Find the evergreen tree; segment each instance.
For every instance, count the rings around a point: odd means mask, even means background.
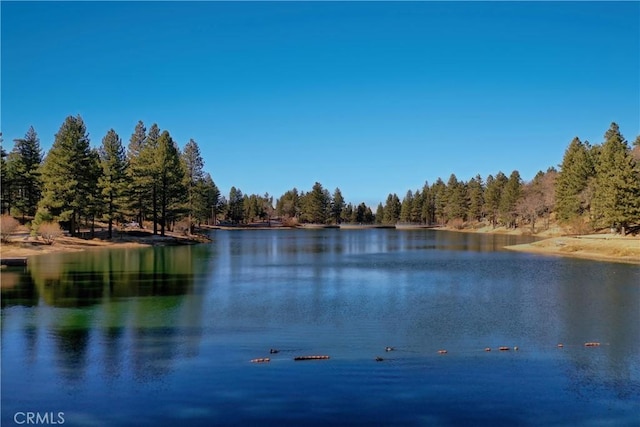
[[[399,221],[401,210],[401,203],[397,195],[394,193],[388,195],[384,208],[384,214],[383,223],[388,224],[395,224]]]
[[[157,155],[159,139],[161,134],[158,125],[154,123],[149,130],[143,148],[140,153],[141,167],[142,176],[141,183],[145,188],[146,192],[150,196],[152,220],[153,224],[153,234],[158,234],[159,214],[158,210],[160,178],[161,173],[160,168],[162,163]]]
[[[344,208],[342,216],[350,223],[354,223],[356,219],[354,208],[352,203],[348,203]]]
[[[184,187],[185,173],[179,150],[168,131],[164,130],[158,139],[155,160],[155,169],[158,175],[157,193],[160,205],[161,224],[161,235],[165,236],[165,230],[170,222],[175,220],[176,214],[179,210],[179,206],[184,199]]]
[[[480,221],[483,217],[484,199],[484,192],[483,181],[480,175],[477,175],[469,181],[467,185],[467,198],[468,202],[467,217],[470,220]]]
[[[244,199],[242,191],[232,186],[230,192],[228,202],[228,210],[227,215],[229,219],[235,224],[241,223],[244,219],[244,212],[243,207]]]
[[[429,225],[435,222],[435,199],[432,191],[428,183],[429,182],[425,182],[422,192],[422,200],[421,204],[422,208],[421,213],[421,221],[425,224]]]
[[[144,160],[141,156],[146,144],[146,128],[141,120],[136,126],[129,142],[127,153],[127,187],[128,207],[131,214],[134,215],[139,225],[142,227],[145,219],[146,206],[149,202],[151,197],[149,190],[149,185],[146,170],[148,166],[144,164]]]
[[[638,167],[630,153],[630,148],[620,132],[617,123],[612,123],[609,130],[605,134],[605,141],[602,145],[596,165],[596,183],[593,201],[593,215],[595,226],[612,227],[620,230],[624,235],[629,224],[640,222],[640,184]]]
[[[33,127],[30,127],[24,138],[14,140],[15,144],[13,151],[9,155],[9,176],[13,176],[13,180],[10,190],[15,193],[13,198],[14,206],[19,210],[23,217],[26,215],[33,216],[35,215],[38,203],[41,197],[41,192],[40,175],[39,171],[42,161],[42,152],[39,139]]]
[[[195,204],[196,208],[195,213],[197,221],[204,221],[209,217],[211,220],[211,224],[215,225],[216,223],[215,219],[220,211],[220,192],[218,188],[211,177],[209,173],[204,173],[203,178],[198,182],[197,189],[197,199]]]
[[[192,227],[192,223],[196,208],[195,204],[197,196],[198,186],[203,178],[203,174],[204,162],[202,158],[198,144],[191,138],[185,146],[182,157],[185,173],[185,182],[187,190],[188,208],[188,218],[190,230]]]
[[[13,184],[13,178],[9,172],[8,162],[6,161],[7,153],[3,145],[2,131],[0,134],[0,209],[0,214],[5,214],[10,215],[11,201],[11,188]]]
[[[95,228],[95,220],[103,211],[103,199],[101,195],[101,191],[98,184],[102,176],[102,171],[100,159],[99,149],[91,148],[89,161],[85,166],[85,172],[88,183],[88,189],[86,201],[86,205],[87,207],[84,214],[85,219],[85,223],[90,224],[90,232],[92,237],[94,236]]]
[[[383,223],[384,215],[384,209],[382,203],[379,203],[376,210],[375,217],[375,223],[377,224],[381,224]]]
[[[556,200],[556,210],[557,216],[560,221],[565,223],[581,216],[589,210],[590,202],[590,197],[587,196],[591,181],[595,178],[595,171],[593,158],[588,143],[583,143],[576,137],[571,142],[565,152],[562,163],[560,172],[557,178],[555,190]]]
[[[496,227],[498,220],[500,205],[502,197],[502,193],[508,179],[502,172],[498,172],[495,178],[490,174],[487,178],[485,196],[485,200],[486,212],[494,228]]]
[[[447,196],[447,189],[446,185],[442,179],[438,178],[431,188],[431,193],[433,201],[433,222],[437,222],[443,225],[446,223],[446,208],[448,203]]]
[[[500,200],[499,208],[500,216],[504,224],[509,228],[515,228],[517,215],[516,209],[516,205],[521,194],[522,180],[518,171],[514,170],[510,175],[503,189]]]
[[[325,223],[328,217],[330,200],[330,195],[327,190],[323,189],[322,185],[318,182],[316,182],[306,197],[302,207],[303,209],[303,218],[307,221],[314,223]]]
[[[413,204],[414,197],[412,191],[408,190],[401,204],[401,208],[400,212],[399,221],[403,223],[407,223],[411,221],[411,215]]]
[[[89,144],[89,139],[83,119],[79,116],[68,116],[55,136],[55,140],[43,163],[42,170],[42,198],[38,207],[48,211],[58,220],[68,222],[70,234],[75,235],[79,232],[79,219],[88,213],[88,204],[95,182],[93,182],[93,172],[88,173],[95,159]]]
[[[413,201],[412,199],[410,218],[410,222],[415,223],[421,223],[422,221],[421,215],[422,215],[423,198],[422,194],[420,190],[416,190],[416,191],[413,195]]]
[[[297,218],[301,211],[301,205],[300,196],[297,189],[293,188],[294,189],[288,191],[279,198],[276,203],[276,212],[277,214],[286,218]]]
[[[467,210],[466,191],[464,183],[457,180],[457,177],[453,174],[451,174],[446,187],[446,196],[445,216],[447,220],[462,219],[464,221]]]
[[[114,130],[110,129],[102,140],[102,145],[99,152],[100,162],[102,173],[98,181],[98,186],[101,192],[105,206],[105,212],[108,223],[108,237],[112,239],[113,231],[113,220],[122,215],[122,210],[124,206],[124,197],[127,187],[127,165],[125,151],[120,138]]]
[[[333,195],[331,205],[331,215],[336,224],[340,224],[342,221],[342,213],[345,207],[345,201],[339,188],[336,188]]]

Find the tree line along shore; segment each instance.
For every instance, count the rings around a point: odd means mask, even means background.
[[[1,150],[1,236],[9,235],[19,221],[32,235],[53,240],[64,228],[70,236],[79,236],[82,228],[93,237],[97,222],[105,224],[107,240],[112,238],[115,226],[143,226],[154,235],[189,234],[199,225],[241,227],[269,222],[276,217],[281,225],[293,227],[308,224],[338,225],[343,224],[387,225],[406,224],[429,226],[436,225],[459,230],[471,230],[481,228],[516,230],[534,234],[558,224],[566,233],[581,234],[610,231],[623,235],[637,233],[640,223],[640,135],[630,146],[614,122],[605,133],[603,143],[595,144],[575,138],[569,143],[559,168],[552,167],[540,172],[530,181],[524,181],[516,169],[507,176],[502,171],[484,178],[478,175],[465,182],[452,173],[446,182],[440,178],[415,190],[408,190],[402,199],[394,192],[374,208],[363,203],[354,204],[345,200],[339,188],[331,192],[317,182],[307,192],[292,188],[275,200],[272,195],[245,194],[238,188],[232,187],[227,198],[221,194],[210,174],[206,172],[198,144],[191,138],[181,150],[168,131],[153,123],[148,130],[142,120],[137,123],[126,147],[113,128],[107,132],[98,147],[92,147],[82,116],[69,116],[63,122],[49,151],[44,155],[38,135],[32,126],[22,138],[15,139],[13,150]]]

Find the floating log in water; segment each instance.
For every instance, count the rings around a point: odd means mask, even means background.
[[[503,351],[509,351],[510,349],[509,347],[503,346],[498,348],[500,349],[498,350]]]
[[[270,362],[270,358],[255,358],[257,359],[253,359],[249,362],[254,363],[265,363]]]
[[[586,342],[584,345],[584,346],[589,347],[596,347],[602,345],[598,342]]]
[[[18,257],[14,258],[1,258],[0,261],[0,265],[13,266],[27,266],[27,258],[25,257]]]
[[[296,361],[313,360],[322,360],[331,358],[327,355],[312,355],[308,356],[300,356],[294,357],[295,362]]]

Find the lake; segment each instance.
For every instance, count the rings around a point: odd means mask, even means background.
[[[75,426],[239,426],[250,425],[307,426],[421,426],[494,425],[613,426],[640,425],[640,266],[526,254],[502,250],[505,245],[528,242],[531,238],[425,230],[215,230],[209,245],[102,250],[33,257],[27,267],[2,270],[1,344],[2,348],[2,426],[22,425],[30,414],[52,424]],[[329,360],[293,361],[294,356],[329,355]],[[251,363],[251,359],[267,357],[269,363]],[[600,347],[584,347],[585,342],[600,342]]]

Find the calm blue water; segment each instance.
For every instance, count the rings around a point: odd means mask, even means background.
[[[640,270],[638,266],[523,254],[500,250],[504,245],[524,242],[524,238],[453,233],[427,230],[325,230],[214,231],[212,245],[100,251],[33,257],[28,268],[2,271],[2,426],[14,425],[17,412],[64,413],[64,426],[151,426],[338,425],[423,426],[494,425],[611,426],[640,425]],[[330,360],[293,362],[294,355],[330,354]],[[251,364],[251,358],[272,357],[269,364]],[[498,346],[520,347],[518,351],[499,352]],[[600,347],[584,348],[586,341],[599,341]]]

